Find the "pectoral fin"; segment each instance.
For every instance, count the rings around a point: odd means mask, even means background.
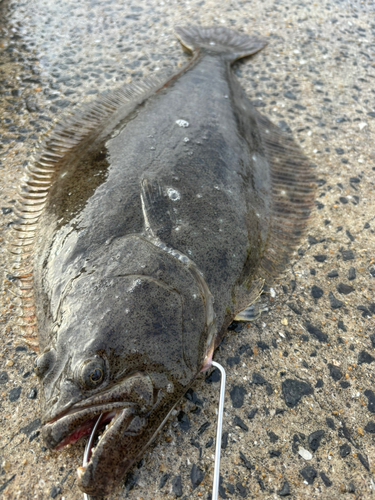
[[[246,322],[253,321],[259,318],[262,312],[268,309],[261,304],[262,303],[257,302],[250,305],[245,309],[244,310],[239,312],[234,318],[235,321],[241,321]]]
[[[162,186],[156,178],[149,175],[141,180],[141,194],[142,206],[145,223],[146,232],[151,236],[163,240],[167,239],[171,232],[173,225],[172,219],[173,215],[172,209],[170,205],[170,201]]]

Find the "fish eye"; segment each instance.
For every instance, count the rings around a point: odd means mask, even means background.
[[[36,358],[34,364],[34,371],[39,378],[46,374],[47,371],[49,370],[53,363],[55,359],[55,353],[53,349],[49,349],[49,350],[45,352]]]
[[[103,382],[105,374],[105,367],[103,359],[96,357],[85,361],[81,366],[79,372],[79,382],[83,389],[93,389],[99,386]]]

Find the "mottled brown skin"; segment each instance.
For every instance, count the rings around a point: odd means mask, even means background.
[[[270,236],[272,190],[270,169],[258,122],[260,116],[253,108],[231,72],[230,64],[234,59],[262,48],[265,44],[258,40],[258,48],[237,54],[202,45],[187,68],[117,121],[105,125],[95,140],[86,141],[65,155],[50,191],[48,201],[39,223],[34,266],[34,279],[40,350],[37,366],[43,389],[43,436],[50,447],[56,446],[80,424],[114,408],[120,411],[100,442],[79,482],[81,489],[91,495],[108,495],[134,462],[139,459],[176,404],[200,372],[208,352],[213,350],[237,312],[246,307],[252,297],[251,285]],[[208,295],[204,294],[192,266],[201,272],[212,296],[217,335],[211,338],[215,324],[207,320]],[[179,127],[176,120],[188,121],[188,128]],[[172,254],[168,249],[177,249],[181,257]]]

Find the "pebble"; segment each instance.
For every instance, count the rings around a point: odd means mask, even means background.
[[[18,400],[21,394],[22,389],[21,386],[15,388],[10,390],[8,396],[9,401],[14,402]]]
[[[351,447],[346,443],[342,445],[341,445],[339,449],[341,458],[343,458],[348,455],[351,451]]]
[[[350,267],[348,274],[348,280],[352,280],[356,279],[356,271],[354,267]]]
[[[173,478],[171,483],[172,485],[172,490],[175,496],[178,497],[182,497],[182,485],[181,476],[179,475]]]
[[[33,400],[36,399],[37,395],[38,392],[36,388],[32,388],[29,392],[26,397],[29,399]]]
[[[227,363],[229,367],[232,367],[239,364],[241,360],[240,356],[236,355],[238,356],[230,357],[229,356],[226,360],[226,364]]]
[[[227,432],[223,432],[221,442],[221,449],[226,449],[228,444],[228,439],[229,433]]]
[[[202,482],[204,478],[205,474],[196,464],[193,464],[190,474],[190,477],[192,485],[193,490],[197,488]]]
[[[270,458],[278,458],[281,454],[282,453],[278,450],[269,450],[269,454]]]
[[[170,477],[170,474],[168,473],[166,473],[161,476],[159,484],[159,489],[161,489],[163,488]]]
[[[320,472],[320,476],[322,480],[326,487],[328,487],[332,486],[333,483],[332,482],[327,476],[324,472]]]
[[[312,459],[313,455],[307,450],[302,447],[299,447],[298,452],[298,453],[303,459],[307,460],[307,461]]]
[[[327,257],[327,256],[322,254],[318,254],[313,256],[316,261],[322,263],[326,261]]]
[[[254,467],[250,462],[240,450],[239,454],[240,458],[242,461],[245,467],[249,470],[255,469],[255,465]]]
[[[366,432],[375,434],[375,422],[373,421],[369,421],[364,428],[364,429]]]
[[[247,432],[248,431],[248,427],[239,416],[235,415],[233,419],[233,422],[235,426],[239,427],[243,430]]]
[[[279,440],[279,436],[277,435],[272,431],[270,431],[269,433],[268,431],[269,440],[270,438],[271,443],[274,443],[278,441]]]
[[[328,340],[328,335],[323,332],[317,327],[309,323],[306,323],[305,326],[308,332],[319,341],[322,342],[326,343]]]
[[[2,207],[1,209],[3,214],[6,215],[7,215],[13,212],[13,209],[9,207]]]
[[[254,419],[255,416],[258,411],[258,408],[253,408],[248,415],[248,419],[250,420]]]
[[[352,250],[343,250],[342,252],[342,256],[344,261],[354,260],[354,254]]]
[[[343,331],[346,332],[347,330],[347,329],[342,320],[339,320],[337,323],[337,327]]]
[[[307,466],[299,472],[301,475],[307,483],[308,484],[313,484],[315,479],[317,476],[317,471],[311,466]]]
[[[205,378],[205,382],[209,384],[219,382],[221,379],[220,371],[216,368]]]
[[[313,285],[311,289],[311,293],[312,297],[317,299],[323,296],[323,290],[319,287],[315,285]]]
[[[206,449],[211,447],[212,446],[214,441],[212,437],[210,437],[205,446]]]
[[[198,435],[202,435],[208,428],[211,424],[210,422],[205,422],[205,423],[201,425],[198,431]]]
[[[372,363],[375,359],[374,357],[365,351],[360,351],[359,355],[358,356],[358,364],[362,364],[364,363],[368,364]]]
[[[53,486],[50,491],[50,497],[52,498],[56,498],[61,492],[61,488],[58,486]]]
[[[202,406],[203,403],[202,402],[198,397],[196,393],[191,389],[189,389],[185,394],[186,399],[187,399],[193,403],[193,404]],[[220,373],[219,370],[215,369],[219,374],[219,378],[220,377]]]
[[[368,410],[372,413],[375,413],[375,395],[373,391],[371,390],[368,390],[364,391],[364,394],[368,400],[368,407],[367,405]]]
[[[238,491],[241,498],[248,498],[248,490],[247,488],[243,486],[241,482],[237,482],[236,485],[236,487]]]
[[[343,375],[340,369],[336,366],[332,364],[327,364],[328,367],[330,375],[333,379],[333,380],[338,381],[343,377]]]
[[[324,436],[326,431],[322,430],[318,430],[313,432],[308,436],[308,442],[310,449],[314,452],[319,448],[321,440]]]
[[[359,452],[357,452],[357,457],[366,470],[369,472],[370,470],[368,458],[364,456]]]
[[[247,393],[247,392],[244,386],[234,386],[230,392],[230,397],[234,408],[240,408],[242,407],[244,402],[244,398]]]
[[[27,436],[28,436],[34,431],[39,428],[40,428],[41,424],[41,420],[38,418],[37,418],[25,426],[19,429],[20,434],[21,433],[23,433]]]
[[[35,439],[40,435],[40,431],[39,430],[35,430],[37,431],[33,431],[30,435],[29,438],[29,442],[31,442]]]
[[[190,427],[190,420],[188,416],[185,412],[181,411],[180,411],[177,416],[177,421],[178,419],[180,429],[184,431],[185,433]]]
[[[277,491],[277,493],[280,497],[289,496],[290,494],[290,487],[288,481],[285,481],[281,489]]]
[[[1,371],[0,374],[0,384],[5,384],[7,383],[9,379],[8,375],[6,371]]]
[[[349,294],[354,291],[354,288],[351,286],[343,283],[339,283],[337,286],[337,291],[342,294],[346,295]]]
[[[344,304],[344,303],[336,298],[332,292],[329,292],[328,298],[329,296],[330,305],[332,309],[336,309],[341,308]]]
[[[282,382],[282,392],[286,405],[291,408],[295,407],[302,398],[304,396],[308,395],[313,394],[313,389],[309,383],[294,379],[287,379]]]
[[[331,278],[338,277],[339,275],[337,271],[338,270],[333,270],[327,273],[327,277]]]
[[[297,100],[297,99],[296,95],[292,92],[290,91],[288,91],[284,93],[284,97],[285,97],[291,100]]]
[[[266,381],[262,375],[256,372],[253,372],[252,377],[252,383],[255,384],[259,384],[259,385],[267,383],[266,382]]]

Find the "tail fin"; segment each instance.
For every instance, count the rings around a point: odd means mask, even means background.
[[[193,52],[200,48],[204,48],[212,52],[227,56],[227,59],[231,62],[244,57],[254,54],[262,49],[267,45],[267,41],[261,37],[242,34],[224,27],[212,27],[208,28],[198,27],[188,27],[176,26],[175,32],[182,46]]]

